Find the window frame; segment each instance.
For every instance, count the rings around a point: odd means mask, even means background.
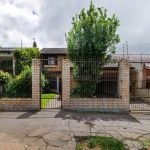
[[[46,65],[57,65],[57,55],[49,54],[43,54],[42,59],[44,59],[43,64]],[[54,60],[54,63],[53,64],[49,64],[50,59],[49,61],[50,56],[52,58],[53,56]]]
[[[54,56],[49,56],[48,59],[48,65],[56,65],[56,61]]]

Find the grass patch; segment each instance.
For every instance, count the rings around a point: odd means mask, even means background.
[[[107,137],[101,137],[97,136],[99,137],[95,137],[81,138],[83,137],[76,138],[77,141],[76,150],[82,150],[86,148],[88,148],[88,150],[91,150],[89,149],[94,150],[127,150],[127,147],[126,149],[122,141],[121,140],[117,140],[113,138]]]
[[[143,140],[145,141],[140,141],[143,147],[149,148],[147,149],[150,150],[150,140]]]
[[[45,108],[46,105],[55,97],[56,97],[56,94],[52,93],[50,94],[42,94],[41,97],[41,108]]]

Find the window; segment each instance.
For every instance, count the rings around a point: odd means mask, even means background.
[[[146,88],[149,89],[150,89],[150,80],[146,80]]]
[[[13,60],[1,60],[0,62],[0,66],[5,67],[12,67],[13,66],[12,61]]]
[[[43,65],[57,65],[57,55],[45,54],[43,54],[42,57],[43,60],[44,58],[43,62]]]
[[[55,65],[55,57],[48,57],[48,65]]]

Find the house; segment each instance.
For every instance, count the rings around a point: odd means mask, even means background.
[[[134,54],[124,55],[124,56],[121,54],[115,54],[114,56],[118,58],[118,59],[122,59],[125,58],[130,60],[130,99],[144,101],[150,102],[150,54]]]
[[[148,91],[146,91],[146,89],[150,89],[150,62],[149,64],[150,58],[150,54],[143,55],[139,54],[131,54],[127,55],[119,54],[115,54],[111,57],[116,60],[129,59],[130,61],[130,97],[136,98],[139,94],[139,98],[144,92],[148,93],[146,99],[150,95]],[[49,71],[49,76],[54,76],[53,77],[51,77],[52,82],[52,86],[53,90],[59,92],[60,90],[61,82],[61,59],[66,58],[67,48],[43,48],[41,51],[41,59],[43,59],[42,63],[45,69],[45,70]],[[97,96],[100,97],[106,96],[109,97],[118,97],[118,62],[113,64],[108,64],[108,65],[104,67],[102,77],[101,75],[100,81],[97,85],[96,92]],[[76,83],[74,83],[70,78],[70,88],[73,89],[73,88]],[[71,75],[72,77],[72,65],[70,65]]]
[[[0,50],[0,70],[3,70],[4,72],[8,72],[13,75],[15,75],[15,60],[13,56],[13,54],[14,48],[12,47],[1,47]]]
[[[40,56],[42,63],[42,67],[43,71],[46,71],[47,72],[46,77],[50,79],[51,83],[51,88],[52,89],[48,89],[48,87],[46,87],[46,91],[49,92],[49,90],[51,90],[53,92],[57,92],[57,93],[61,92],[61,78],[62,68],[61,64],[62,65],[61,61],[63,58],[67,58],[66,54],[67,52],[67,48],[43,48],[40,52],[41,56]]]

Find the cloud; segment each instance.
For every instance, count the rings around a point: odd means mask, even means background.
[[[0,2],[0,26],[1,24],[0,33],[1,33],[0,40],[0,45],[5,46],[20,46],[20,40],[23,39],[23,46],[32,46],[33,38],[35,38],[38,46],[41,48],[46,47],[67,47],[65,37],[65,32],[67,32],[72,28],[71,22],[72,18],[75,14],[81,12],[82,8],[89,9],[90,0],[62,0],[64,1],[56,0],[43,0],[45,1],[37,0],[33,0],[29,1],[23,0],[14,0],[16,1],[9,0],[5,0]],[[131,49],[140,45],[143,45],[150,42],[149,38],[150,36],[149,28],[150,24],[149,19],[150,10],[149,8],[150,4],[149,0],[142,1],[132,0],[115,0],[111,1],[107,0],[93,0],[94,5],[97,7],[103,7],[107,9],[108,16],[111,16],[115,13],[118,17],[120,21],[120,26],[117,31],[120,37],[121,41],[117,46],[117,53],[122,53],[123,45],[128,40],[130,54],[131,53],[149,53],[150,45],[144,46],[139,48]]]
[[[33,3],[30,4],[25,2],[26,3],[22,3],[22,1],[16,0],[15,2],[6,0],[5,2],[0,2],[0,22],[1,26],[0,31],[1,35],[0,40],[2,43],[0,43],[3,46],[12,46],[16,47],[20,46],[20,42],[22,38],[25,47],[26,46],[31,46],[33,41],[32,38],[33,38],[35,29],[39,26],[39,21],[40,19],[38,15],[33,15],[32,13],[32,9],[37,9],[35,10],[38,11],[37,8],[34,8],[35,6],[32,8]]]

